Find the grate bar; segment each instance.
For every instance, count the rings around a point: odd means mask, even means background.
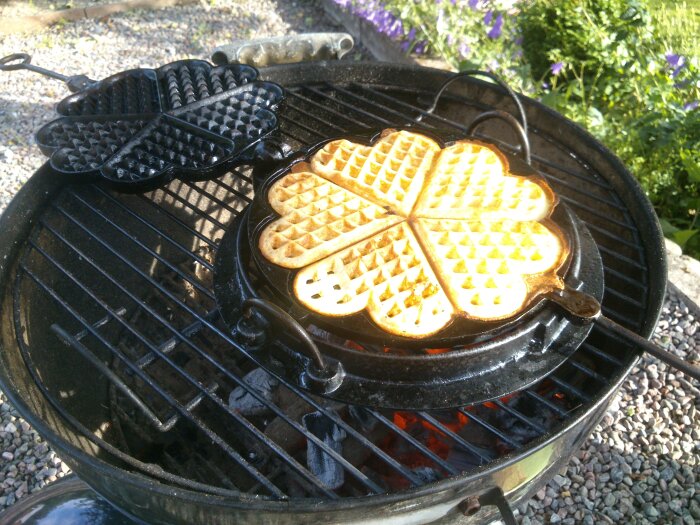
[[[567,362],[572,366],[586,375],[594,379],[602,384],[606,384],[609,382],[607,378],[598,373],[586,366],[572,358]]]
[[[535,392],[530,389],[526,389],[524,392],[531,398],[546,406],[556,413],[560,416],[564,417],[567,415],[567,411],[555,403],[541,395]]]
[[[198,290],[209,299],[214,300],[214,296],[212,292],[191,275],[185,272],[162,257],[161,257],[153,250],[137,239],[113,220],[100,210],[89,203],[81,196],[77,194],[73,189],[68,193],[77,200],[112,227],[123,235],[150,255],[157,259],[172,271],[176,273]],[[65,210],[56,204],[51,205],[65,214]]]
[[[152,382],[145,373],[136,367],[116,348],[103,338],[99,332],[95,329],[60,296],[29,269],[23,266],[25,273],[41,288],[47,293],[67,312],[107,349],[135,372],[139,377],[156,391],[160,396],[169,401],[171,405],[183,416],[198,427],[233,460],[239,465],[254,479],[263,484],[268,492],[278,498],[283,499],[287,496],[277,487],[268,482],[267,478],[258,471],[216,434],[207,427],[193,415],[186,411],[180,403],[173,399],[168,399],[169,395]],[[122,320],[110,309],[106,309],[115,320]]]
[[[300,114],[311,118],[322,126],[333,129],[343,129],[327,121],[320,118],[305,112],[300,108],[292,103],[288,103],[288,107],[292,110]]]
[[[373,491],[381,493],[381,488],[334,450],[313,434],[309,432],[285,414],[275,405],[259,394],[255,389],[233,374],[179,332],[174,327],[145,304],[141,303],[142,307],[154,318],[171,331],[178,338],[238,385],[242,387],[251,395],[264,404],[278,416],[308,439],[315,443],[342,465],[355,477]],[[130,262],[99,237],[95,235],[82,224],[64,211],[60,210],[70,220],[89,235],[162,293],[188,312],[202,323],[240,350],[238,345],[206,319],[181,302],[169,292]],[[109,280],[130,298],[138,303],[139,299],[135,296],[122,285],[116,281],[85,254],[52,228],[44,223],[45,228],[53,234],[83,258],[104,277]],[[280,457],[289,457],[277,444],[260,434],[257,428],[250,425],[259,434],[255,434],[266,446],[278,448]],[[159,357],[170,364],[171,362],[167,356],[159,354]],[[157,347],[147,343],[152,352],[157,352]],[[171,364],[177,371],[182,373],[177,365]],[[372,444],[373,448],[375,452],[381,450]],[[130,326],[126,325],[127,330],[134,331]],[[418,479],[412,476],[414,482],[418,484]],[[363,444],[371,444],[365,438]],[[229,411],[238,420],[238,415]],[[135,332],[135,336],[141,338],[140,334]],[[212,398],[215,403],[220,400]]]
[[[582,391],[565,381],[556,376],[557,370],[554,374],[550,374],[547,378],[561,388],[561,389],[585,402],[590,402],[590,397]]]
[[[138,197],[141,201],[148,203],[154,210],[166,216],[185,230],[211,247],[216,247],[216,244],[207,237],[190,226],[170,211],[156,204],[153,200],[148,198],[144,194],[139,194]]]
[[[630,327],[638,327],[639,323],[638,319],[633,319],[626,315],[606,306],[607,305],[602,305],[601,311],[607,316],[616,320],[622,321]],[[637,311],[637,317],[642,313]]]
[[[163,232],[161,229],[157,228],[119,200],[98,186],[93,186],[97,191],[112,203],[138,221],[161,238],[165,239],[173,246],[183,253],[189,256],[209,270],[213,270],[213,265],[212,265],[176,241],[171,237]]]
[[[241,192],[241,191],[234,188],[229,184],[224,182],[221,179],[221,177],[217,177],[209,180],[208,182],[212,182],[221,187],[231,192],[247,203],[252,203],[252,198],[248,195]],[[249,187],[249,192],[252,191],[252,184],[250,189]],[[237,176],[241,176],[238,173]]]
[[[471,443],[468,442],[460,436],[444,425],[434,417],[425,411],[421,411],[416,413],[423,419],[435,427],[441,432],[448,436],[452,441],[461,446],[479,458],[481,463],[487,463],[494,458],[484,455],[483,451]]]
[[[591,230],[598,232],[603,235],[615,241],[625,245],[635,250],[639,253],[641,248],[639,244],[614,234],[610,231],[591,223],[587,223],[587,227]]]
[[[648,288],[645,284],[626,275],[608,266],[604,266],[604,273],[609,274],[615,278],[623,281],[627,284],[634,286],[641,289],[642,293],[646,293]]]
[[[423,445],[414,437],[402,429],[390,420],[375,410],[366,409],[372,416],[386,427],[412,445],[423,455],[450,474],[455,475],[461,472],[455,468],[431,450]]]
[[[640,301],[614,289],[613,287],[605,287],[605,293],[612,295],[638,308],[643,309],[644,305]]]
[[[209,192],[205,189],[196,185],[192,182],[186,180],[182,182],[190,188],[198,192],[204,196],[210,201],[215,203],[227,210],[234,216],[238,215],[241,211],[234,208],[229,204],[223,201]],[[240,198],[244,200],[249,204],[252,200],[248,197],[236,194]]]
[[[598,247],[600,251],[606,255],[623,261],[627,264],[639,269],[645,272],[647,271],[646,267],[640,264],[636,261],[628,257],[618,253],[598,243]]]
[[[74,283],[92,300],[102,308],[143,344],[155,353],[184,379],[225,412],[261,442],[269,447],[284,462],[326,496],[332,499],[339,498],[336,494],[326,488],[320,480],[302,466],[273,441],[265,438],[264,434],[241,415],[228,408],[218,396],[204,388],[195,378],[175,364],[166,354],[158,353],[158,348],[127,322],[119,316],[91,290],[61,265],[42,250],[39,251],[60,271]],[[112,345],[88,324],[85,328],[151,388],[155,391],[178,412],[199,428],[218,445],[235,461],[249,472],[257,481],[260,477],[267,479],[241,456],[217,434],[206,426],[200,419],[193,415],[155,381],[132,362],[117,348]],[[104,370],[104,364],[93,355],[94,359],[101,363],[100,370],[123,391],[147,414],[151,411],[138,398],[129,394],[131,390],[125,385],[120,388],[121,379],[111,371]],[[61,305],[73,314],[74,310],[62,299]],[[85,324],[80,316],[75,314],[76,320]],[[278,490],[277,497],[285,497],[284,493]],[[83,257],[88,258],[83,252],[75,251]],[[267,484],[269,491],[269,486],[278,488],[271,484]],[[58,296],[52,292],[52,296]]]
[[[473,413],[460,408],[458,411],[471,420],[479,426],[487,430],[492,433],[497,437],[507,444],[514,448],[518,448],[520,445],[516,443],[509,437],[500,430],[495,427],[480,417],[477,416]]]
[[[354,119],[347,115],[328,107],[321,104],[294,91],[289,90],[288,93],[292,96],[299,99],[312,106],[320,109],[337,117],[339,117],[347,121],[364,128],[369,128],[371,127],[364,122]],[[328,124],[327,120],[325,123]]]
[[[378,115],[371,113],[355,105],[349,103],[339,98],[331,96],[314,87],[309,86],[305,86],[306,90],[311,92],[322,98],[345,107],[354,112],[360,113],[364,116],[381,123],[385,125],[389,125],[396,124],[379,116]],[[326,87],[330,87],[334,89],[338,92],[343,93],[352,97],[357,97],[350,92],[337,86],[332,86],[326,82]],[[383,109],[387,109],[381,106],[379,106]],[[376,104],[370,104],[376,106]]]
[[[167,187],[163,187],[159,189],[193,211],[194,213],[223,230],[227,227],[214,218],[209,215],[199,208],[195,206],[185,199]]]
[[[109,323],[113,319],[109,316],[106,316],[92,324],[96,329],[104,326]],[[77,342],[81,340],[90,333],[86,330],[82,330],[73,336]],[[115,311],[116,315],[122,316],[126,314],[127,310],[123,306]]]
[[[322,138],[326,136],[319,132],[314,129],[303,124],[296,120],[295,120],[288,116],[280,115],[281,120],[292,123],[293,125],[298,127],[307,132],[315,136]],[[301,140],[297,138],[301,142],[306,143],[306,140]]]
[[[620,360],[613,356],[608,354],[601,350],[596,348],[592,345],[586,342],[584,342],[581,346],[584,350],[617,366],[621,366],[624,364]]]
[[[202,331],[203,325],[201,321],[197,320],[192,323],[180,331],[185,337],[189,338]],[[136,361],[137,366],[143,369],[158,359],[156,352],[149,352]],[[166,341],[158,346],[160,352],[167,354],[177,347],[179,340],[175,337],[171,337]],[[209,320],[214,320],[218,315],[218,310],[214,309],[203,316]]]
[[[543,435],[547,432],[545,428],[541,425],[527,416],[516,410],[511,407],[505,403],[504,403],[499,399],[491,401],[500,408],[514,417],[527,425],[539,433]]]

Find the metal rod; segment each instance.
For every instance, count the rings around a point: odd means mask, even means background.
[[[656,345],[634,332],[622,326],[603,315],[597,319],[596,323],[604,329],[620,337],[629,343],[638,347],[647,353],[659,359],[672,367],[697,380],[700,380],[700,367],[695,366],[687,362],[670,352]]]

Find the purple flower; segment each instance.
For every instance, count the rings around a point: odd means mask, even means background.
[[[415,54],[423,54],[425,53],[427,49],[428,43],[426,40],[420,40],[415,46],[413,50]]]
[[[690,111],[696,109],[700,106],[700,101],[696,100],[685,104],[682,108],[686,111]]]
[[[447,39],[446,39],[449,46],[450,44],[450,46],[454,44],[454,38],[452,34],[448,34]]]
[[[548,89],[552,86],[549,83],[545,82],[542,83],[542,88],[544,89]]]
[[[516,38],[514,42],[516,46],[522,46],[523,42],[523,38],[524,37],[520,36]]]
[[[560,74],[564,67],[564,63],[562,62],[558,62],[553,64],[550,66],[551,73],[556,76],[556,75]]]
[[[463,58],[467,58],[471,52],[471,49],[469,45],[465,43],[463,43],[459,46],[459,50],[458,48],[460,54]]]
[[[485,14],[483,21],[484,19],[484,24],[489,25],[491,24],[493,17],[493,12],[494,11],[490,10]]]
[[[416,36],[416,29],[414,28],[412,28],[409,32],[406,38],[410,42],[414,40]]]
[[[666,54],[665,58],[668,64],[672,68],[677,68],[681,67],[685,64],[685,60],[682,55],[674,54]]]
[[[477,10],[478,8],[479,0],[469,0],[468,4],[471,9],[473,10]]]
[[[489,32],[487,36],[492,39],[496,39],[500,37],[502,33],[503,19],[503,15],[499,14],[496,18],[493,26]]]

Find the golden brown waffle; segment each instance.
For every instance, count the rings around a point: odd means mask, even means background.
[[[450,299],[457,309],[473,319],[496,319],[508,317],[518,312],[530,294],[530,284],[537,286],[537,281],[525,277],[544,273],[560,265],[563,248],[561,239],[541,223],[529,221],[519,222],[506,220],[489,222],[443,219],[417,219],[414,224],[415,231],[422,241],[427,257],[435,268]]]
[[[425,136],[405,131],[394,131],[386,134],[372,146],[366,146],[343,140],[332,141],[316,153],[311,160],[312,171],[381,205],[388,206],[397,213],[405,216],[409,215],[424,184],[425,177],[432,164],[433,158],[440,150],[439,144]]]
[[[359,312],[366,308],[373,321],[387,332],[410,337],[424,337],[437,331],[449,322],[453,315],[454,311],[424,255],[408,224],[404,222],[309,266],[298,272],[294,284],[294,289],[298,299],[311,310],[330,316],[341,316]]]
[[[281,216],[265,229],[259,240],[259,248],[266,258],[274,263],[287,268],[300,268],[402,220],[399,216],[388,213],[385,209],[318,176],[308,172],[290,173],[271,186],[268,196],[270,204]]]
[[[420,217],[495,220],[503,219],[520,220],[541,220],[549,214],[554,200],[551,190],[526,178],[504,173],[508,165],[504,156],[485,146],[474,142],[460,141],[441,152],[424,191],[422,192],[413,214]]]
[[[556,273],[565,260],[569,248],[561,233],[536,221],[547,218],[557,200],[545,181],[512,175],[505,156],[487,145],[473,141],[460,141],[441,151],[435,141],[417,133],[387,130],[372,147],[341,140],[331,142],[313,156],[310,165],[297,165],[297,170],[309,169],[313,172],[290,173],[273,185],[267,198],[281,216],[265,229],[260,239],[260,249],[268,260],[289,268],[301,268],[294,281],[294,294],[308,308],[325,316],[344,316],[366,310],[377,325],[389,333],[420,338],[440,331],[455,315],[486,321],[510,317],[521,311],[532,297],[562,285]]]

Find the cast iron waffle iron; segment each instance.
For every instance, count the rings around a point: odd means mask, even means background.
[[[231,166],[251,159],[255,145],[277,127],[276,108],[283,98],[282,88],[274,83],[257,81],[258,71],[248,65],[234,64],[216,67],[203,60],[180,60],[155,69],[135,69],[119,73],[97,82],[84,79],[81,91],[66,98],[57,105],[57,112],[61,117],[43,126],[36,134],[36,141],[43,153],[50,156],[50,164],[56,171],[91,181],[99,176],[121,191],[142,191],[154,188],[176,177],[200,180],[215,176]]]
[[[259,182],[252,205],[229,230],[222,240],[215,266],[215,291],[222,315],[231,330],[240,337],[257,340],[262,365],[303,387],[344,401],[367,405],[397,408],[446,408],[503,396],[531,384],[563,363],[589,333],[592,324],[575,322],[543,295],[534,299],[523,313],[514,317],[488,322],[455,317],[450,324],[433,335],[419,339],[386,333],[363,312],[341,317],[327,317],[308,309],[296,299],[293,289],[295,271],[273,264],[263,256],[258,248],[260,234],[270,222],[279,216],[268,204],[269,188],[300,164],[307,161],[329,141],[324,141],[295,156],[273,170],[258,170],[255,180]],[[558,204],[549,220],[550,225],[563,235],[569,248],[567,259],[558,272],[570,291],[578,289],[596,299],[601,300],[604,287],[601,262],[595,244],[586,228],[564,204]],[[296,329],[302,343],[295,349],[286,351],[265,346],[264,331],[281,322],[286,330]],[[266,279],[274,293],[262,298],[250,283],[250,269]],[[523,159],[507,154],[511,171],[521,176],[535,173]],[[463,137],[410,128],[431,137],[444,147]],[[376,345],[384,350],[377,353],[347,346],[346,338]],[[379,137],[376,131],[371,134],[351,137],[352,142],[370,144]],[[314,334],[315,344],[307,334]],[[248,313],[248,322],[241,322]]]
[[[320,315],[303,304],[296,297],[293,285],[297,271],[270,262],[259,249],[260,238],[266,227],[281,216],[269,204],[269,194],[275,183],[294,171],[296,166],[306,163],[330,141],[326,140],[294,156],[272,169],[260,169],[255,173],[256,189],[253,203],[234,223],[222,240],[215,267],[215,291],[223,319],[235,336],[256,347],[261,366],[312,392],[359,405],[400,409],[438,409],[464,405],[502,397],[536,382],[566,361],[588,335],[595,321],[696,378],[698,370],[601,315],[600,306],[604,289],[603,266],[596,244],[584,225],[567,206],[558,203],[549,219],[548,227],[561,235],[567,247],[565,259],[557,271],[563,285],[532,296],[517,314],[507,318],[486,322],[457,317],[437,333],[421,338],[404,337],[381,329],[364,310],[355,314],[339,316]],[[498,118],[511,124],[521,140],[521,157],[504,153],[493,143],[489,146],[504,155],[513,174],[530,177],[535,173],[529,165],[529,147],[524,116],[522,125],[510,115],[500,112],[489,112],[476,118],[466,133],[468,137],[485,119]],[[300,343],[293,348],[266,344],[266,333],[281,329],[297,334]],[[464,137],[414,127],[406,129],[434,138],[443,148]],[[376,130],[364,135],[342,137],[356,143],[372,145],[387,131]],[[271,292],[260,294],[261,287],[251,285],[251,274],[260,275]],[[347,341],[360,341],[377,346],[372,353]]]

